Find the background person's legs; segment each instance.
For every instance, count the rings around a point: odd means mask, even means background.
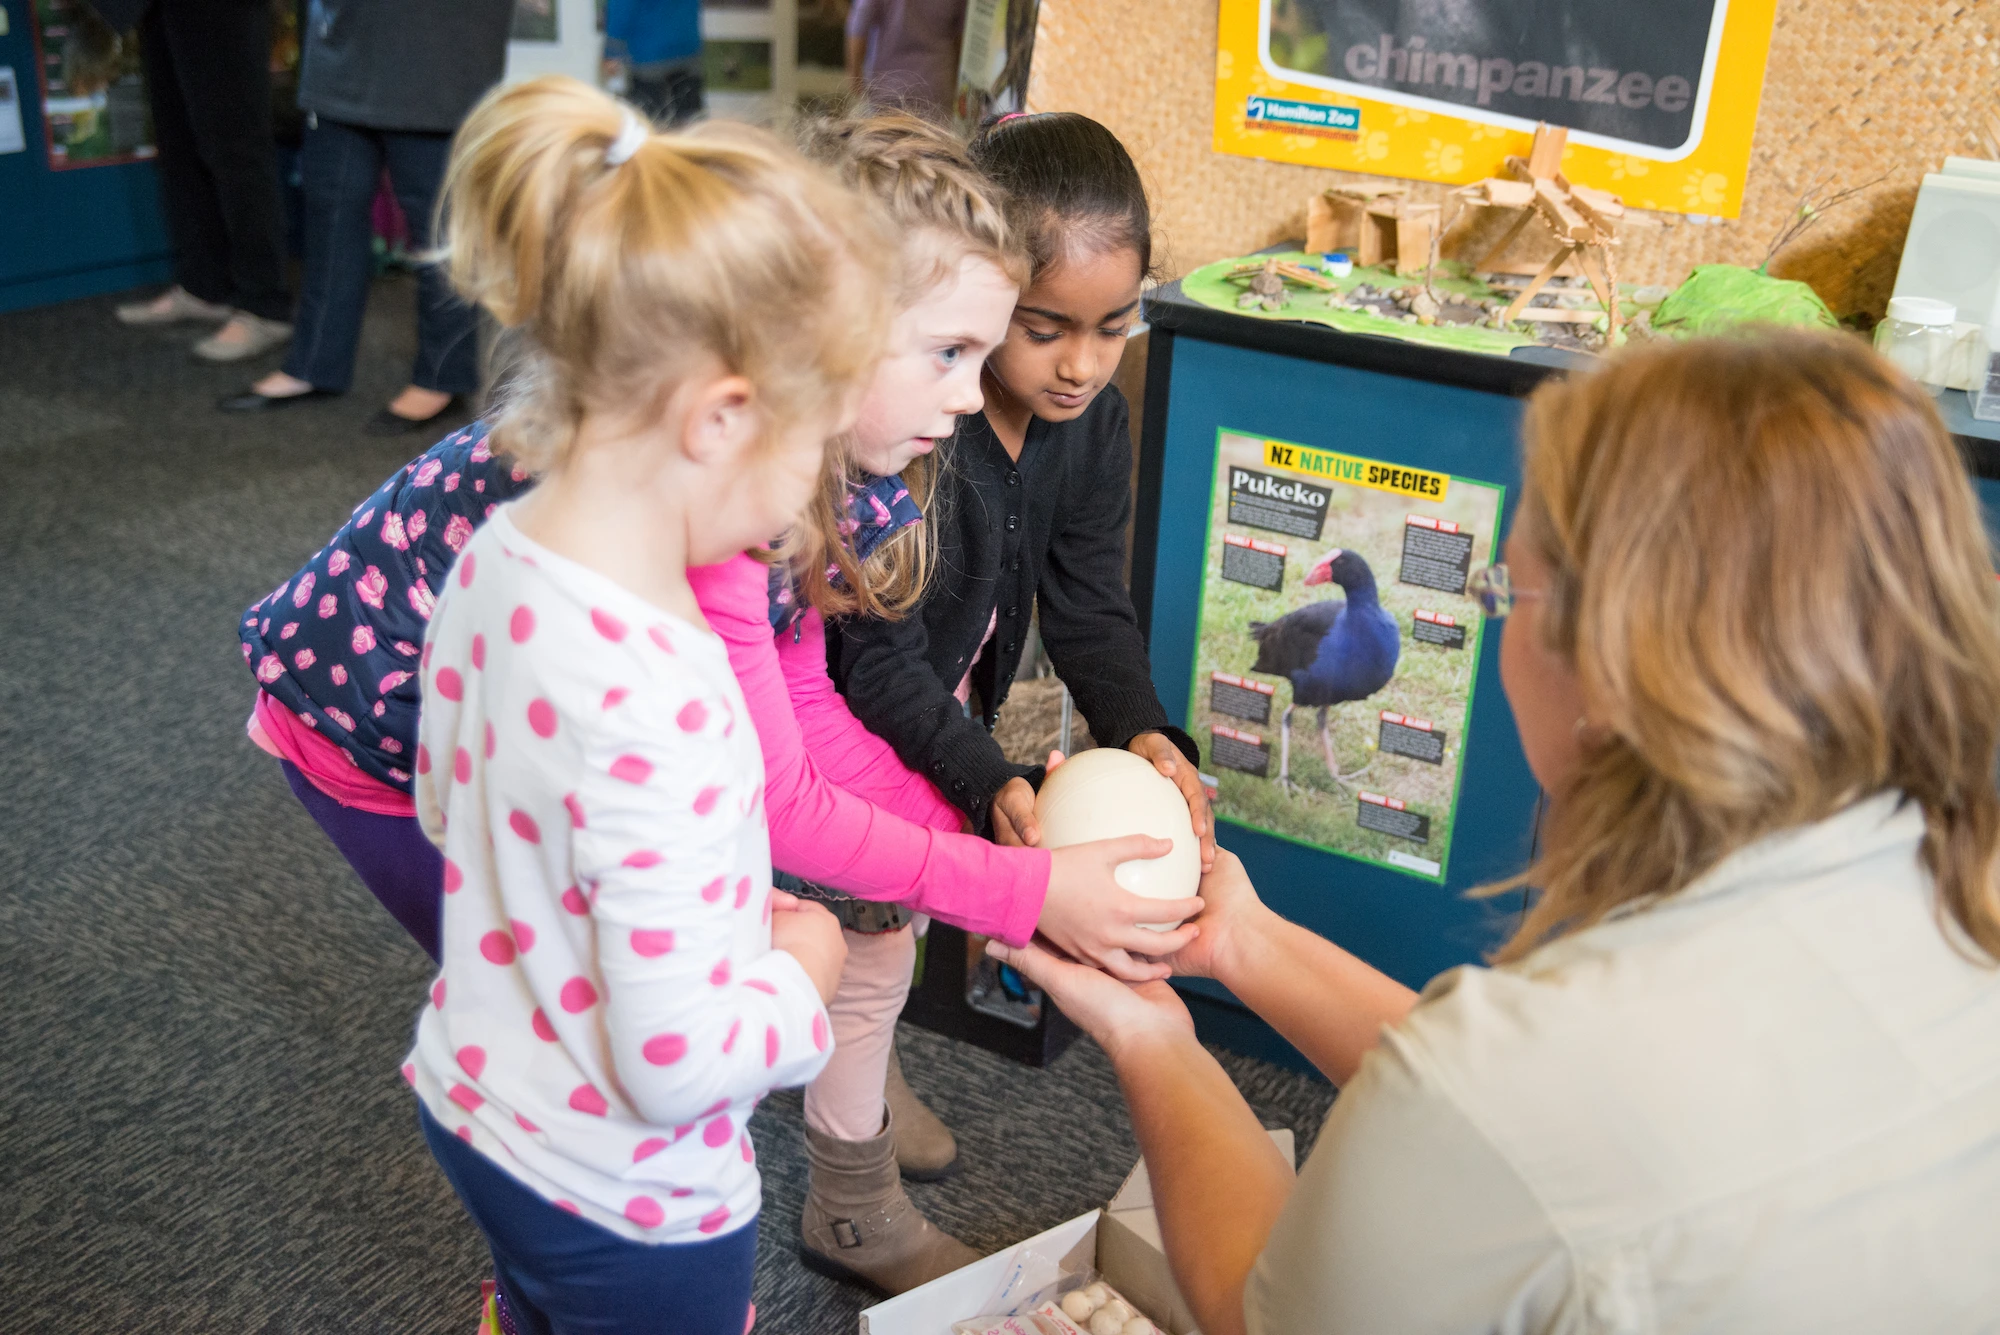
[[[203,162],[163,18],[164,4],[147,6],[138,26],[143,64],[158,151],[156,169],[163,215],[174,251],[174,283],[196,299],[214,306],[213,318],[226,318],[231,296],[227,231],[210,171]]]
[[[427,418],[442,410],[450,396],[471,395],[479,389],[477,310],[454,295],[442,265],[427,263],[418,270],[418,351],[409,386],[431,394],[415,397],[418,401],[390,409],[407,419]],[[426,255],[433,243],[432,224],[438,194],[449,158],[451,135],[389,132],[382,137],[391,183],[409,226],[413,250]]]
[[[357,347],[373,269],[371,208],[383,165],[380,132],[316,117],[304,134],[301,163],[305,216],[305,261],[303,285],[294,338],[284,365],[284,374],[322,392],[343,393],[351,386]]]

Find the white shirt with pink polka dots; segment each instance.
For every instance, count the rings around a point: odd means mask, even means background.
[[[553,1203],[635,1241],[696,1241],[748,1223],[759,1209],[760,1183],[746,1121],[767,1090],[806,1083],[825,1065],[831,1045],[827,1016],[811,981],[792,955],[771,949],[770,863],[759,744],[721,640],[522,536],[503,506],[460,554],[433,613],[423,657],[423,701],[415,784],[419,816],[446,856],[441,968],[404,1073],[437,1121]]]

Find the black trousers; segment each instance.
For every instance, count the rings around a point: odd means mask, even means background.
[[[285,372],[322,390],[344,392],[351,386],[359,337],[374,268],[372,205],[384,167],[408,223],[413,250],[421,253],[430,249],[432,216],[451,148],[450,134],[380,130],[314,117],[306,131],[300,160],[305,209],[305,259],[303,287],[294,337],[284,365]],[[479,388],[476,311],[453,294],[440,266],[426,262],[419,271],[417,354],[409,382],[420,388],[469,395]]]
[[[145,9],[138,28],[158,147],[157,172],[164,212],[175,255],[176,281],[195,297],[275,320],[289,319],[290,301],[285,282],[285,233],[274,146],[270,74],[271,6],[254,0],[157,0]]]

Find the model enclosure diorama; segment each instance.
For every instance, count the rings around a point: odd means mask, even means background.
[[[1809,190],[1760,266],[1700,265],[1678,288],[1620,283],[1616,258],[1625,204],[1614,194],[1568,181],[1560,167],[1568,130],[1539,125],[1528,157],[1508,156],[1503,174],[1454,190],[1445,205],[1411,203],[1405,186],[1390,183],[1334,186],[1308,200],[1305,250],[1228,259],[1194,270],[1181,284],[1186,297],[1215,307],[1500,356],[1530,344],[1598,352],[1637,336],[1689,337],[1749,324],[1837,326],[1838,320],[1809,286],[1769,275],[1771,258],[1830,208],[1869,187],[1825,195]],[[1447,235],[1482,212],[1513,215],[1496,240],[1479,245],[1473,258],[1443,255]],[[1533,261],[1511,259],[1525,235],[1543,239]],[[1484,237],[1491,228],[1463,228],[1463,236]]]

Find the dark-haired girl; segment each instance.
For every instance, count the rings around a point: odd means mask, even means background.
[[[1033,271],[1002,346],[990,356],[983,378],[985,412],[963,417],[935,498],[936,574],[917,613],[897,622],[848,618],[829,645],[830,668],[852,711],[968,816],[974,827],[1004,843],[1039,843],[1033,799],[1044,770],[1008,762],[990,731],[1016,674],[1031,617],[1039,605],[1042,641],[1101,745],[1128,749],[1149,760],[1186,795],[1207,868],[1215,857],[1211,823],[1191,738],[1171,724],[1153,688],[1146,650],[1123,578],[1132,458],[1126,401],[1110,383],[1139,310],[1141,285],[1152,264],[1149,208],[1136,168],[1123,146],[1104,126],[1079,114],[1003,116],[972,144],[974,159],[1010,196],[1010,220],[1027,239]]]

